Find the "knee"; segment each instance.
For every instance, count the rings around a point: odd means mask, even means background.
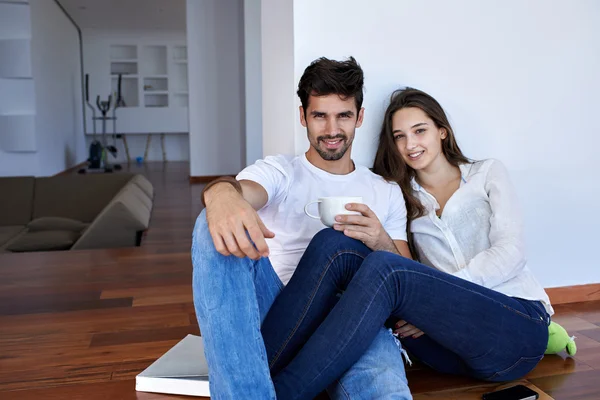
[[[416,263],[414,261],[397,254],[385,251],[374,251],[368,255],[364,262],[365,267],[371,272],[380,272],[386,274],[390,272],[400,272],[413,270]]]
[[[366,250],[366,246],[358,240],[350,238],[342,233],[331,228],[325,228],[318,232],[312,239],[308,247],[314,251],[331,252],[336,252],[340,250],[349,250],[361,248]]]
[[[203,209],[197,218],[194,228],[193,235],[193,239],[194,243],[203,243],[209,240],[212,242],[212,238],[210,234],[206,217],[206,209]]]
[[[218,253],[215,248],[213,240],[209,230],[206,218],[206,208],[198,216],[193,230],[192,247],[192,257],[194,266],[197,265],[200,258],[204,258],[216,256]]]

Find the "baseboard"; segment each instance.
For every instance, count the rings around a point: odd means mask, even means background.
[[[190,175],[189,180],[191,184],[205,184],[210,182],[218,178],[227,175],[219,175],[217,176],[191,176]],[[234,177],[236,177],[232,175],[228,176]]]
[[[568,286],[563,287],[547,288],[545,290],[549,297],[552,304],[563,304],[589,301],[600,300],[600,283],[596,284],[592,284]]]
[[[86,167],[88,163],[87,160],[65,170],[54,175],[55,176],[70,175],[76,172],[80,169]]]

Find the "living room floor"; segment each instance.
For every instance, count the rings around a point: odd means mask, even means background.
[[[192,302],[190,249],[193,224],[201,209],[200,196],[203,185],[191,185],[188,179],[189,165],[186,161],[126,166],[127,171],[142,173],[153,183],[156,195],[151,223],[140,247],[134,248],[40,253],[0,254],[0,399],[169,399],[190,397],[172,396],[135,392],[135,376],[189,333],[199,334]],[[554,319],[577,337],[578,354],[574,357],[561,355],[546,356],[538,367],[521,382],[540,393],[540,399],[600,399],[600,301],[555,306],[557,313]],[[481,399],[481,394],[503,386],[463,378],[439,374],[415,362],[408,370],[408,380],[415,399]]]

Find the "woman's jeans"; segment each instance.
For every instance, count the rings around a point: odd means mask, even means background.
[[[372,252],[362,243],[331,229],[324,229],[313,238],[291,280],[272,305],[263,324],[262,331],[278,400],[311,398],[340,376],[362,355],[384,323],[402,319],[422,330],[426,334],[416,339],[408,338],[401,342],[415,357],[438,371],[465,375],[489,381],[506,381],[520,378],[535,367],[542,358],[547,345],[549,316],[540,302],[510,297],[389,252]]]

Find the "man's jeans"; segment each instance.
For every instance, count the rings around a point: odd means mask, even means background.
[[[206,223],[205,211],[202,211],[196,222],[192,247],[194,304],[205,347],[205,351],[210,373],[211,399],[276,399],[275,392],[271,378],[261,328],[261,324],[275,299],[284,288],[267,257],[256,261],[246,258],[241,259],[234,256],[223,256],[216,251]],[[401,400],[412,399],[407,383],[400,349],[389,331],[380,326],[373,341],[356,363],[343,376],[328,387],[327,391],[333,399],[370,399]]]
[[[513,298],[389,252],[372,252],[362,243],[331,229],[324,229],[313,238],[285,290],[276,298],[263,324],[262,331],[277,397],[283,399],[308,398],[322,390],[361,356],[388,318],[403,319],[425,332],[425,337],[403,339],[403,344],[418,359],[440,371],[466,375],[489,381],[504,381],[518,379],[534,368],[543,356],[547,344],[549,316],[540,302]]]

